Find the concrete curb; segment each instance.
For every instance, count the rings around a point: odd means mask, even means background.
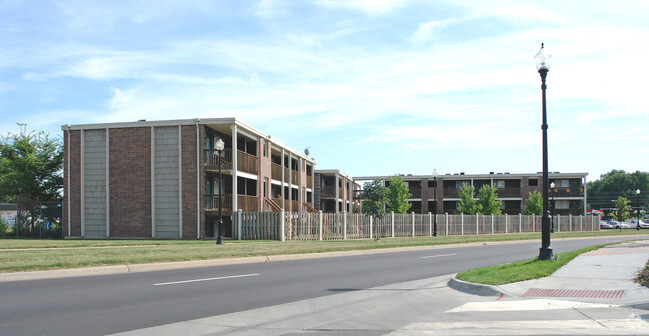
[[[489,285],[479,284],[463,281],[458,279],[454,276],[448,281],[447,286],[455,290],[470,294],[482,296],[502,296],[506,294],[499,290],[497,287]]]

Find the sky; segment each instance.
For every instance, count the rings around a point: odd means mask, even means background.
[[[317,162],[316,169],[338,169],[350,176],[409,174],[419,175],[457,173],[477,174],[493,172],[532,173],[542,171],[541,82],[534,60],[542,42],[552,58],[547,81],[547,107],[550,172],[586,172],[590,181],[613,169],[649,171],[649,100],[647,96],[649,41],[649,1],[528,1],[276,0],[176,0],[91,1],[87,0],[36,1],[0,0],[0,134],[20,132],[17,123],[27,123],[27,129],[62,137],[61,125],[129,121],[235,117],[302,153],[306,147]]]

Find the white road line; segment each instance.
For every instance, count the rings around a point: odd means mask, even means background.
[[[159,283],[153,285],[155,286],[160,286],[167,285],[180,284],[198,282],[206,281],[219,280],[238,278],[247,277],[257,276],[260,274],[245,274],[244,275],[240,275],[228,276],[220,277],[208,278],[198,279],[179,281],[173,282]]]
[[[421,259],[434,258],[441,257],[454,256],[458,254],[456,253],[452,254],[446,254],[438,255],[428,256],[420,257]]]

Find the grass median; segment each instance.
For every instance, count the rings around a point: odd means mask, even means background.
[[[523,233],[517,234],[473,235],[459,236],[388,238],[376,240],[300,241],[279,242],[275,241],[227,241],[224,245],[216,246],[214,241],[192,240],[47,240],[23,239],[0,239],[0,273],[113,265],[135,264],[248,257],[329,252],[419,246],[444,245],[452,244],[536,239],[540,241],[541,233]],[[553,233],[553,239],[583,237],[617,236],[639,234],[635,230],[611,231]]]
[[[540,260],[534,258],[501,265],[491,266],[468,270],[464,272],[457,274],[456,278],[463,281],[491,285],[501,285],[516,282],[541,278],[549,276],[576,257],[583,253],[601,248],[609,244],[602,244],[566,252],[555,254],[553,259],[547,260]]]

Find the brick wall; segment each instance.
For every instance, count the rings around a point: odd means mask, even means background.
[[[64,224],[65,236],[73,236],[79,237],[81,234],[81,146],[81,131],[69,131],[70,145],[68,149],[68,132],[65,132],[64,139],[64,149],[66,158],[70,163],[70,171],[68,171],[68,165],[66,160],[64,168],[65,199],[64,206]],[[68,234],[68,207],[70,207],[70,231]],[[70,197],[68,205],[68,192]]]
[[[183,220],[182,237],[185,239],[194,239],[198,236],[197,232],[199,231],[197,222],[200,217],[200,236],[205,237],[205,215],[203,206],[205,190],[205,172],[203,168],[205,164],[205,158],[202,152],[205,140],[205,126],[199,126],[199,137],[200,141],[199,148],[199,167],[197,167],[197,156],[196,125],[186,125],[181,128],[182,138],[182,190]],[[200,187],[200,192],[197,196],[197,168],[201,169],[199,185]],[[196,203],[201,199],[201,207]]]
[[[151,226],[151,127],[137,127],[135,128],[114,128],[109,130],[110,142],[110,228],[112,237],[129,237],[148,238],[152,237]]]

